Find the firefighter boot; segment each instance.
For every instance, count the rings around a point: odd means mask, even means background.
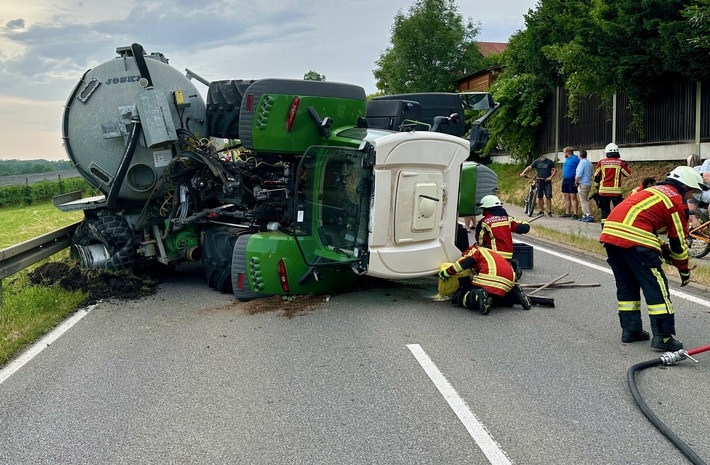
[[[633,342],[649,340],[650,336],[648,332],[642,329],[641,311],[624,311],[619,313],[619,319],[622,330],[621,343],[631,343]]]
[[[510,292],[513,298],[515,303],[519,303],[524,310],[530,310],[531,306],[531,303],[528,297],[525,293],[522,288],[519,284],[515,284]]]
[[[650,319],[653,336],[651,340],[651,348],[657,351],[665,351],[672,352],[683,349],[683,344],[672,337],[675,332],[674,315],[672,314],[667,314],[665,315],[652,315]]]
[[[464,306],[473,309],[477,309],[483,316],[489,313],[492,303],[492,298],[485,289],[475,288],[467,292],[464,298]]]
[[[513,279],[517,282],[522,276],[523,271],[518,260],[513,258],[509,260],[509,262],[514,271],[515,279]]]

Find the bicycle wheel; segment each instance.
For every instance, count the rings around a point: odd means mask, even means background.
[[[687,239],[689,256],[693,258],[700,258],[704,257],[710,253],[710,225],[707,214],[699,212],[698,219],[701,223],[701,227],[694,229],[691,235]]]
[[[535,197],[536,191],[535,189],[531,189],[526,199],[525,204],[525,213],[529,216],[533,216],[534,211],[535,207]]]

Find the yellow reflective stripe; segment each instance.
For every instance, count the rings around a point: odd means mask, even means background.
[[[487,275],[477,274],[472,280],[472,284],[481,286],[490,287],[502,290],[506,293],[510,291],[513,286],[513,282],[507,279],[498,277],[491,275]]]
[[[656,279],[658,287],[662,294],[664,303],[658,304],[648,305],[649,315],[669,314],[673,314],[674,310],[662,272],[655,268],[650,270]]]
[[[618,301],[618,311],[622,312],[625,311],[640,311],[641,306],[641,302],[639,301]]]
[[[660,252],[661,239],[651,232],[632,226],[628,224],[610,220],[608,220],[604,223],[603,234],[626,240],[639,245],[644,245],[657,251]]]

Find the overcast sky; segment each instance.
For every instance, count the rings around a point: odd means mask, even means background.
[[[61,116],[67,97],[85,71],[115,57],[117,47],[140,43],[148,53],[161,52],[182,72],[186,67],[208,80],[234,79],[289,78],[301,79],[310,69],[326,76],[326,80],[361,85],[369,95],[376,90],[372,71],[379,56],[389,45],[393,18],[398,11],[407,12],[414,0],[205,0],[199,2],[182,0],[3,0],[0,10],[0,159],[68,159],[61,143]],[[524,14],[537,6],[537,0],[459,0],[459,13],[480,25],[479,41],[506,42],[511,35],[524,27]],[[198,89],[206,91],[205,87],[196,82]]]

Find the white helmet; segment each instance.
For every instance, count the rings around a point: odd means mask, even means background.
[[[500,199],[495,195],[486,195],[481,198],[481,202],[477,203],[479,207],[488,209],[497,206],[501,206],[503,205]]]
[[[678,182],[692,189],[707,190],[708,186],[704,182],[702,177],[694,168],[687,166],[678,166],[669,173],[666,179]]]
[[[605,149],[605,153],[608,154],[613,153],[618,154],[619,152],[619,147],[614,143],[610,143],[606,145]]]

